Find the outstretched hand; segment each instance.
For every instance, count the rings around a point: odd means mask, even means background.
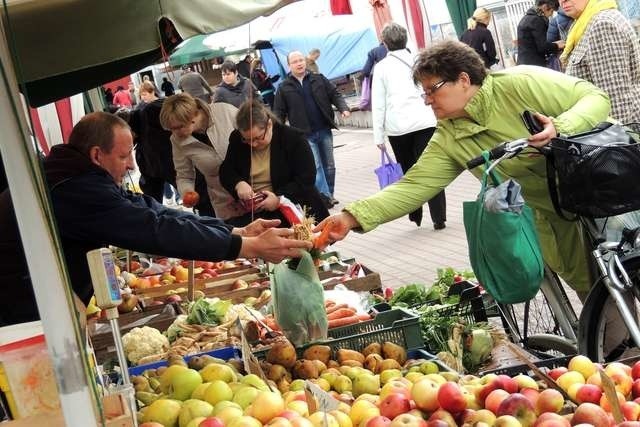
[[[358,227],[360,225],[354,217],[349,213],[347,211],[332,215],[326,218],[318,224],[316,226],[312,231],[315,232],[321,232],[326,227],[331,226],[332,229],[328,236],[329,244],[344,239],[351,229]]]
[[[267,219],[257,219],[241,229],[240,233],[242,236],[251,237],[257,236],[261,234],[267,230],[279,226],[281,222],[279,219],[265,220]]]
[[[269,228],[258,236],[243,238],[243,241],[239,256],[247,258],[261,258],[268,262],[272,262],[277,263],[286,258],[293,257],[301,257],[304,250],[310,250],[312,245],[311,242],[307,241],[292,239],[293,234],[293,230],[280,228]]]
[[[529,143],[531,146],[539,148],[544,146],[550,142],[553,137],[554,139],[557,135],[557,132],[551,118],[538,113],[534,113],[535,117],[539,123],[543,127],[542,131],[536,134],[532,135],[528,138]]]

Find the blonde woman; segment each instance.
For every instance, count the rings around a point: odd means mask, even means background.
[[[226,155],[228,144],[229,136],[234,129],[234,120],[237,109],[229,104],[221,103],[209,105],[200,99],[192,97],[184,92],[165,98],[160,115],[160,122],[164,129],[171,131],[171,139],[178,191],[184,196],[186,192],[195,190],[196,169],[203,174],[206,184],[206,189],[217,218],[225,219],[237,216],[241,213],[235,205],[232,196],[220,185],[219,174],[219,168]]]
[[[491,32],[487,28],[491,20],[491,14],[486,8],[477,8],[467,22],[468,29],[461,35],[460,40],[474,49],[481,56],[487,69],[493,65],[498,63],[495,45]]]

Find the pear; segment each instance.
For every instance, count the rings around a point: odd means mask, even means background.
[[[288,369],[291,369],[294,365],[297,359],[296,350],[294,346],[288,341],[279,341],[272,345],[272,346],[267,353],[266,358],[267,362],[274,364],[279,364],[283,366]]]

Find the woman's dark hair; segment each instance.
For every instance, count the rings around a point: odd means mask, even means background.
[[[559,1],[557,0],[537,0],[536,3],[536,7],[540,7],[545,4],[550,8],[557,11],[559,8]]]
[[[405,28],[398,24],[392,22],[384,26],[381,33],[381,38],[384,43],[389,51],[399,50],[406,48],[407,40],[407,32]]]
[[[430,77],[437,76],[447,81],[456,81],[462,72],[468,74],[472,85],[481,85],[487,75],[487,70],[483,60],[475,50],[467,45],[456,40],[446,40],[435,44],[420,53],[413,67],[413,78],[415,83],[419,84],[421,80]]]
[[[247,131],[255,127],[263,129],[267,126],[269,120],[280,123],[279,119],[267,108],[265,104],[254,99],[255,100],[248,100],[239,107],[236,117],[236,126],[241,131]]]
[[[68,144],[76,148],[87,157],[92,147],[97,146],[106,153],[110,153],[114,145],[114,128],[119,127],[129,129],[128,125],[124,120],[113,114],[105,112],[94,112],[84,116],[73,128],[69,137]]]
[[[237,67],[235,63],[229,60],[225,60],[222,65],[221,67],[221,71],[224,72],[237,72]]]

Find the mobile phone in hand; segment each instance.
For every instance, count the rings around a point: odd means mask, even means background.
[[[540,123],[535,116],[533,112],[526,110],[522,113],[521,117],[525,126],[530,134],[533,135],[542,132],[544,129]]]

